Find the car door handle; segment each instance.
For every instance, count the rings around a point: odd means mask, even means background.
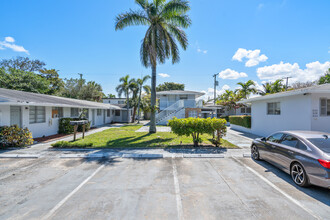
[[[288,153],[293,154],[295,152],[291,151],[288,151]]]

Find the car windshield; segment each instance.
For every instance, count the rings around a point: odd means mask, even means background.
[[[309,141],[321,150],[327,153],[330,153],[330,139],[328,138],[312,138],[308,139]]]

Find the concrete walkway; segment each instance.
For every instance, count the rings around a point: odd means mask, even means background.
[[[156,126],[157,133],[158,132],[171,132],[171,128],[167,126]],[[135,131],[137,132],[149,132],[149,127],[151,126],[143,126],[139,129]]]
[[[259,136],[253,134],[247,133],[240,131],[234,130],[229,127],[227,129],[227,135],[222,139],[224,139],[244,149],[250,149],[251,144],[252,142],[255,138],[259,138]]]

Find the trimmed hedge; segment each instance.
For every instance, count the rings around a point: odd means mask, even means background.
[[[86,120],[88,119],[71,118],[61,118],[59,121],[59,133],[62,134],[70,134],[74,132],[74,126],[72,125],[70,125],[70,121]],[[88,122],[85,126],[85,131],[88,131],[90,128],[90,122]],[[78,132],[82,132],[83,128],[83,125],[78,125]]]
[[[236,115],[234,116],[229,116],[229,120],[230,124],[232,124],[248,128],[251,128],[251,116],[249,115]]]
[[[33,144],[33,142],[32,133],[27,129],[29,128],[20,128],[16,125],[11,125],[13,126],[6,126],[0,127],[0,147],[25,147]]]
[[[169,121],[168,126],[170,126],[173,133],[179,136],[192,136],[194,145],[196,148],[202,141],[200,135],[204,134],[208,134],[212,135],[215,134],[214,138],[212,141],[214,145],[219,146],[220,144],[220,140],[226,133],[227,129],[226,125],[227,121],[223,119],[211,118],[195,118],[189,117],[191,118],[178,119],[175,117]]]
[[[220,116],[220,119],[225,119],[228,123],[229,121],[229,116]]]

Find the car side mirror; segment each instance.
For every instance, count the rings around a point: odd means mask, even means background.
[[[261,141],[266,142],[266,138],[264,136],[263,138],[262,136]]]

